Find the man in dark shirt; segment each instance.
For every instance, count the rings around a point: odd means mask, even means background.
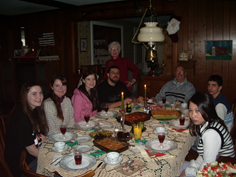
[[[124,83],[119,80],[120,78],[120,70],[117,66],[113,65],[108,69],[107,76],[108,78],[106,79],[98,85],[98,96],[101,110],[102,108],[103,110],[104,106],[108,106],[110,108],[114,108],[118,107],[122,105],[121,98],[121,92],[124,92],[124,104],[131,103],[132,101],[131,94],[129,90],[127,88]]]

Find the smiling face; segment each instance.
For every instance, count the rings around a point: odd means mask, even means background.
[[[176,70],[175,75],[178,83],[181,83],[185,78],[185,72],[183,67],[180,67],[176,68]]]
[[[216,98],[219,94],[222,88],[222,86],[219,86],[217,82],[213,81],[208,81],[208,92],[214,97],[212,98]]]
[[[56,79],[54,83],[53,82],[53,86],[51,86],[51,88],[56,95],[60,98],[66,94],[67,90],[67,86],[65,85],[63,85],[62,81],[60,79]]]
[[[40,86],[34,86],[30,88],[27,94],[27,100],[29,105],[33,110],[36,107],[41,106],[43,99],[43,94],[42,90]]]
[[[86,90],[88,91],[93,88],[94,88],[94,87],[96,84],[96,79],[94,74],[90,74],[92,75],[88,75],[85,79],[82,80],[85,85]]]
[[[114,45],[113,45],[110,50],[109,52],[111,55],[113,59],[119,58],[118,57],[120,53],[120,49],[119,51],[118,46]]]
[[[200,112],[198,107],[197,106],[197,105],[190,101],[189,106],[189,115],[191,119],[195,125],[204,125],[206,121],[205,120]]]

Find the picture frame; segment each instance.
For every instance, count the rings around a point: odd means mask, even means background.
[[[87,50],[87,39],[85,38],[81,38],[80,41],[80,51],[82,52],[86,52]]]
[[[211,41],[206,41],[205,52],[206,61],[207,60],[232,60],[232,49],[233,41],[231,40],[209,40]]]

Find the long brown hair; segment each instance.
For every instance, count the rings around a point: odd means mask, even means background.
[[[41,86],[35,82],[30,81],[32,82],[27,82],[22,86],[20,96],[20,101],[21,107],[24,113],[29,119],[31,123],[32,127],[32,132],[33,130],[35,134],[38,135],[42,134],[46,136],[49,130],[45,114],[44,109],[43,103],[42,102],[41,106],[37,106],[33,110],[29,104],[28,99],[28,93],[31,88],[35,86],[39,86],[41,89],[43,91]],[[17,107],[15,107],[12,111],[9,117],[14,121],[12,116]]]
[[[51,81],[50,86],[51,86],[49,91],[48,96],[49,97],[51,98],[55,105],[57,110],[57,117],[63,121],[64,121],[64,118],[60,102],[59,101],[57,96],[51,88],[52,86],[53,88],[53,85],[56,79],[59,79],[61,81],[63,85],[67,85],[67,81],[65,77],[63,75],[57,74],[55,75],[54,75]]]

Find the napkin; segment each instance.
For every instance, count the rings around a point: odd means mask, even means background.
[[[63,155],[56,155],[53,158],[52,162],[54,162],[52,165],[52,167],[58,167],[59,166],[59,163],[58,163],[61,159],[60,157],[62,157]],[[55,162],[54,161],[55,161]]]
[[[150,158],[154,158],[166,155],[162,153],[155,152],[145,149],[145,150],[149,156]]]

